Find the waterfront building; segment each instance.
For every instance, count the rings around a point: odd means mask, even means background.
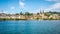
[[[50,20],[50,18],[55,19],[60,19],[60,16],[57,14],[52,14],[54,15],[50,15],[49,18]]]

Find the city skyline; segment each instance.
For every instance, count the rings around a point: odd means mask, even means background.
[[[2,9],[3,10],[7,13],[18,13],[22,11],[23,12],[33,12],[34,13],[39,12],[40,8],[41,10],[50,11],[48,10],[56,11],[60,12],[60,0],[0,0],[0,13]]]

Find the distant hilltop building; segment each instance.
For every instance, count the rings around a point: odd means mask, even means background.
[[[1,10],[1,13],[6,13],[6,11],[5,10]]]

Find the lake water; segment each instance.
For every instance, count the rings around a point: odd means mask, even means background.
[[[0,21],[0,34],[60,34],[60,20],[7,20],[5,21]]]

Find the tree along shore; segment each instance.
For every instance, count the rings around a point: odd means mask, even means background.
[[[26,13],[19,12],[21,13],[11,14],[1,13],[0,16],[0,20],[60,20],[60,12],[53,12],[49,11],[51,12],[46,12],[34,13],[24,12]]]

